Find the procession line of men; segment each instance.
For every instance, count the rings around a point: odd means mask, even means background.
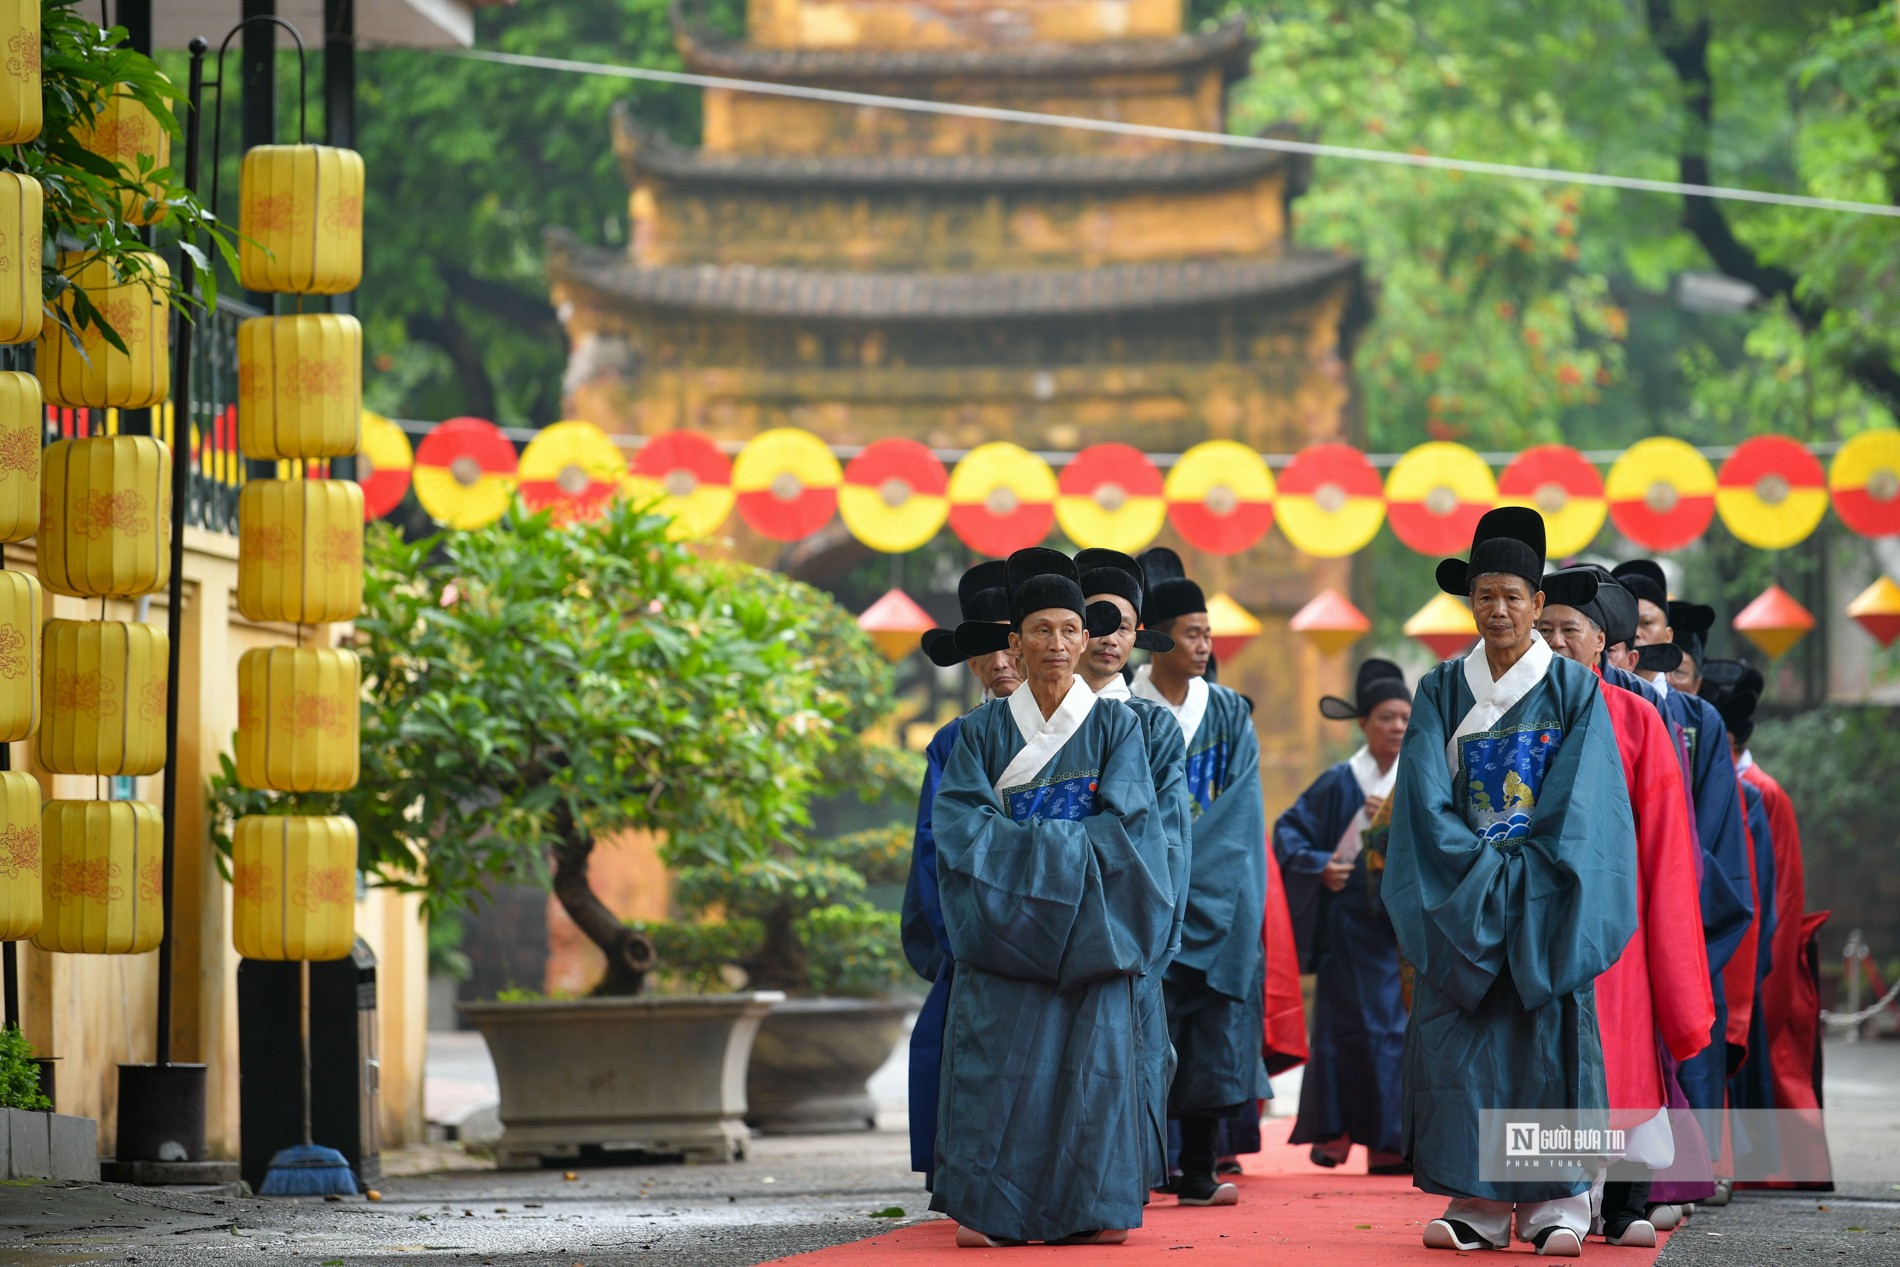
[[[1288,1063],[1292,963],[1268,962],[1277,935],[1315,977],[1313,1034],[1292,1141],[1329,1166],[1363,1145],[1374,1173],[1405,1173],[1450,1204],[1424,1233],[1427,1247],[1467,1250],[1506,1246],[1514,1230],[1544,1255],[1575,1256],[1592,1228],[1614,1245],[1651,1245],[1697,1201],[1719,1200],[1709,1161],[1780,1147],[1775,1139],[1722,1139],[1724,1106],[1817,1108],[1811,952],[1792,805],[1745,753],[1762,678],[1737,662],[1700,663],[1711,611],[1672,602],[1653,562],[1546,572],[1541,517],[1503,508],[1482,519],[1469,558],[1440,564],[1440,587],[1470,600],[1482,640],[1468,657],[1433,668],[1412,693],[1397,666],[1373,659],[1360,666],[1354,700],[1323,699],[1323,716],[1359,723],[1365,745],[1322,776],[1266,833],[1250,704],[1209,679],[1212,638],[1203,595],[1172,552],[1026,550],[970,569],[958,589],[962,623],[924,638],[933,663],[970,665],[986,701],[930,743],[904,918],[906,954],[932,987],[912,1035],[911,1154],[963,1246],[1120,1243],[1157,1189],[1188,1205],[1233,1205],[1240,1195],[1220,1174],[1224,1155],[1255,1150],[1270,1060]],[[1482,1114],[1505,1108],[1600,1115],[1628,1140],[1619,1158],[1583,1158],[1528,1182],[1486,1172]],[[1126,677],[1132,649],[1151,661]]]

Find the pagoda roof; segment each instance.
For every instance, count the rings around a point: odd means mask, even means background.
[[[1083,43],[1044,42],[1014,46],[886,49],[864,48],[766,48],[730,38],[693,21],[680,0],[672,0],[676,40],[687,68],[693,72],[741,78],[795,82],[967,76],[1000,77],[1070,76],[1181,71],[1219,65],[1231,80],[1245,75],[1254,46],[1243,17],[1231,18],[1209,29],[1168,37],[1142,37]]]
[[[628,102],[613,108],[614,144],[626,180],[653,176],[678,185],[835,188],[940,188],[1179,189],[1241,184],[1291,167],[1298,185],[1304,185],[1306,157],[1279,151],[1192,145],[1141,155],[1063,154],[1035,155],[770,155],[718,152],[680,145],[634,121]]]
[[[621,252],[583,246],[566,233],[549,237],[549,270],[555,281],[631,306],[726,316],[884,322],[1024,319],[1158,311],[1267,299],[1296,303],[1312,300],[1343,284],[1359,289],[1362,268],[1356,257],[1300,248],[1269,258],[1132,264],[1070,269],[945,273],[832,271],[736,265],[639,266]]]

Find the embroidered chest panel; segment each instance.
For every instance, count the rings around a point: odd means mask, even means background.
[[[1001,795],[1007,812],[1012,821],[1022,824],[1034,819],[1073,821],[1088,817],[1096,812],[1099,775],[1099,770],[1062,772],[1036,782],[1004,790]]]
[[[1198,817],[1224,789],[1228,781],[1231,745],[1219,740],[1188,754],[1185,763],[1185,778],[1194,816]]]
[[[1494,843],[1528,835],[1530,820],[1549,765],[1562,744],[1563,730],[1558,723],[1547,720],[1464,737],[1458,742],[1460,803],[1466,822],[1485,841]]]

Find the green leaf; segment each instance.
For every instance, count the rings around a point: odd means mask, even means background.
[[[906,1212],[902,1207],[893,1206],[870,1212],[868,1216],[875,1219],[900,1219],[906,1217]]]

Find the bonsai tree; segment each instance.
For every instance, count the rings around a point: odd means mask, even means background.
[[[837,752],[859,705],[843,694],[810,630],[837,607],[818,591],[745,564],[703,558],[668,536],[668,519],[617,503],[599,521],[563,526],[544,515],[510,514],[489,528],[407,543],[379,525],[367,545],[364,613],[355,624],[365,683],[361,784],[340,797],[287,797],[241,789],[228,760],[213,792],[225,839],[235,815],[259,812],[346,813],[360,825],[362,866],[379,882],[422,891],[432,912],[464,907],[496,878],[538,877],[607,960],[598,994],[638,994],[654,959],[651,940],[621,922],[588,886],[587,862],[601,837],[632,828],[664,833],[670,862],[726,866],[778,856],[808,822],[807,801],[825,761]]]
[[[759,854],[708,858],[703,852],[676,873],[675,899],[684,918],[635,926],[656,944],[669,985],[699,991],[744,988],[779,990],[791,994],[876,995],[907,977],[897,913],[878,909],[867,899],[868,886],[903,884],[910,851],[915,790],[921,776],[921,760],[890,742],[895,674],[848,613],[829,600],[812,605],[803,635],[824,695],[843,699],[845,711],[836,719],[835,741],[817,758],[813,795],[821,820],[852,830],[787,837]],[[805,587],[775,576],[794,595]]]

